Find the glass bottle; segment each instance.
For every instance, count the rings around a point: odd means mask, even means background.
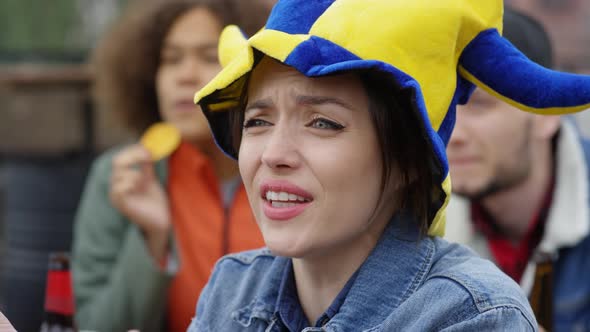
[[[77,330],[74,319],[74,297],[70,269],[70,257],[68,253],[64,252],[55,252],[50,254],[45,296],[44,315],[43,322],[40,329],[41,332],[76,332]]]

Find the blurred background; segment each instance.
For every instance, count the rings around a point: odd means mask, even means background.
[[[48,254],[54,251],[70,251],[73,218],[90,163],[97,153],[127,138],[128,134],[106,113],[93,108],[89,90],[92,83],[92,73],[87,64],[88,57],[94,45],[125,5],[126,0],[2,0],[0,4],[0,254],[0,309],[19,331],[38,331],[41,324],[47,270]]]
[[[586,0],[505,0],[505,4],[529,14],[543,23],[549,34],[554,47],[553,51],[555,57],[557,69],[586,74],[590,74],[590,1]],[[590,112],[582,112],[575,115],[583,134],[590,135]]]
[[[92,84],[92,70],[87,63],[89,55],[102,34],[117,17],[128,0],[1,0],[0,5],[0,308],[20,331],[35,330],[40,326],[49,251],[70,251],[73,218],[90,163],[97,154],[114,145],[132,139],[131,135],[123,129],[109,112],[95,107],[90,92]],[[554,51],[559,69],[590,74],[590,0],[506,0],[506,3],[529,14],[543,22],[551,37],[555,47]],[[590,114],[582,113],[576,116],[583,132],[590,135]]]

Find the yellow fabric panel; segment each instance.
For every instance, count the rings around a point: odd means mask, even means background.
[[[254,60],[253,55],[253,47],[259,50],[269,56],[283,62],[296,47],[301,43],[309,39],[310,35],[291,35],[280,31],[264,29],[248,40],[246,44],[243,44],[242,49],[235,49],[230,46],[220,45],[220,52],[225,52],[219,56],[229,61],[219,74],[203,88],[195,94],[194,101],[196,104],[204,97],[218,90],[224,89],[236,80],[246,74],[252,69]],[[228,38],[221,38],[219,42],[231,42],[236,37],[235,32],[232,27],[228,33]],[[223,108],[218,108],[214,107],[210,110],[215,111]],[[242,52],[234,56],[236,52]]]
[[[247,47],[248,43],[241,30],[235,25],[228,25],[222,32],[219,39],[219,48],[218,52],[220,64],[225,68],[232,60],[236,58],[243,49]]]
[[[202,98],[211,94],[218,90],[225,88],[239,78],[246,74],[252,69],[254,60],[253,51],[251,47],[247,46],[241,50],[239,55],[225,67],[221,71],[216,77],[195,94],[194,101],[195,104],[199,102]]]
[[[363,59],[377,60],[389,63],[419,81],[433,129],[438,130],[445,117],[455,91],[458,60],[462,51],[471,40],[484,30],[501,26],[503,9],[501,1],[474,0],[465,1],[415,0],[393,0],[385,2],[381,0],[341,0],[332,5],[316,22],[309,33],[324,38],[344,47]],[[391,40],[391,45],[384,45],[383,40]],[[455,47],[448,46],[455,43]]]
[[[281,31],[265,29],[255,35],[249,40],[249,44],[253,47],[270,56],[282,62],[284,62],[291,52],[301,43],[309,39],[310,35],[292,35]]]
[[[497,98],[515,107],[527,112],[543,115],[561,115],[573,113],[585,110],[590,109],[590,104],[581,105],[570,107],[559,107],[537,108],[531,107],[520,103],[500,94],[484,83],[480,81],[463,67],[459,65],[459,72],[463,77],[484,90],[488,93]]]
[[[446,217],[446,208],[449,202],[451,195],[451,179],[450,174],[446,174],[448,175],[442,183],[442,189],[446,195],[444,203],[441,207],[437,212],[433,221],[428,231],[428,236],[438,236],[443,237],[445,233]]]

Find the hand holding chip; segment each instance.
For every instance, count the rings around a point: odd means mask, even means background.
[[[181,136],[179,130],[175,127],[173,125],[161,122],[162,123],[155,123],[146,130],[140,140],[141,145],[145,147],[149,152],[153,161],[157,161],[168,156],[176,150],[181,141]]]
[[[142,230],[150,253],[157,261],[161,261],[167,253],[168,237],[171,227],[170,213],[168,199],[165,189],[155,175],[154,162],[167,156],[175,150],[180,142],[180,136],[174,127],[164,124],[157,124],[149,128],[141,139],[141,143],[129,146],[119,151],[113,159],[109,196],[112,203],[118,210]]]

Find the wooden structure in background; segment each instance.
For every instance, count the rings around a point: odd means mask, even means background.
[[[54,156],[78,152],[101,151],[125,140],[131,136],[117,122],[108,110],[97,110],[92,107],[91,92],[92,73],[86,65],[66,65],[12,64],[10,65],[0,65],[0,154],[23,156]]]

